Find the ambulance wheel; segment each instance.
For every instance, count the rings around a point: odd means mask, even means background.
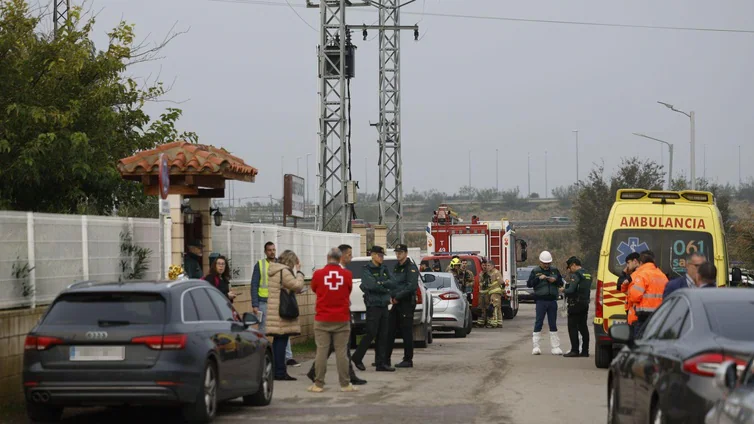
[[[612,359],[613,354],[612,345],[607,344],[605,345],[596,345],[595,354],[595,363],[596,367],[602,369],[606,369],[610,366]]]
[[[504,319],[508,319],[509,320],[514,318],[515,314],[512,308],[505,308],[503,311],[503,315]]]

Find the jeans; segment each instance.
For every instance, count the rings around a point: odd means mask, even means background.
[[[534,330],[535,334],[541,332],[543,327],[545,315],[547,316],[549,328],[550,332],[557,332],[557,318],[558,306],[556,300],[536,300],[536,316]]]
[[[386,357],[386,351],[388,340],[389,312],[386,305],[381,307],[367,307],[366,316],[366,333],[362,338],[357,349],[352,356],[353,362],[357,364],[362,363],[367,350],[373,341],[376,339],[375,354],[375,362],[377,366],[387,365],[389,358]]]
[[[281,378],[287,376],[287,367],[285,358],[285,354],[286,346],[289,341],[289,337],[290,336],[286,335],[282,336],[273,336],[273,353],[275,368],[275,378]]]
[[[581,334],[582,340],[582,344],[581,353],[588,353],[589,339],[589,335],[587,323],[587,312],[568,315],[568,329],[571,346],[571,352],[579,353],[579,333]]]
[[[262,318],[259,325],[259,331],[265,334],[266,330],[266,326],[268,310],[268,305],[267,301],[261,301],[260,299],[259,306],[259,310],[262,314]],[[293,355],[291,347],[290,338],[285,349],[285,359],[286,361],[293,358]]]

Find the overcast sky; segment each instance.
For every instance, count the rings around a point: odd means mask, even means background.
[[[500,150],[500,190],[518,187],[527,194],[527,153],[531,153],[531,190],[541,194],[545,191],[544,160],[548,150],[549,189],[576,181],[574,129],[579,129],[581,178],[585,176],[595,162],[603,161],[610,172],[625,156],[640,156],[660,161],[661,144],[630,135],[638,131],[676,144],[674,173],[689,173],[689,119],[657,104],[658,99],[697,114],[697,176],[704,176],[704,147],[706,143],[706,176],[720,182],[738,182],[738,145],[742,145],[743,179],[753,176],[754,142],[754,34],[606,27],[431,16],[435,13],[664,26],[738,29],[754,31],[754,2],[747,0],[704,1],[700,0],[633,1],[563,0],[522,1],[492,0],[419,0],[403,9],[402,25],[419,23],[423,38],[417,43],[409,31],[402,35],[402,132],[405,191],[433,189],[451,192],[468,183],[468,149],[472,155],[472,186],[495,187],[495,148]],[[318,95],[316,50],[319,34],[297,17],[295,12],[316,29],[320,18],[317,9],[290,8],[284,0],[267,0],[278,5],[224,3],[207,0],[94,0],[93,9],[99,12],[96,39],[103,49],[106,31],[122,19],[136,24],[137,35],[159,41],[176,21],[178,30],[191,29],[164,49],[165,59],[133,70],[144,75],[161,69],[163,81],[177,80],[169,99],[186,101],[180,129],[198,132],[202,143],[224,147],[260,170],[255,184],[236,184],[235,197],[281,195],[281,156],[285,156],[285,173],[296,173],[296,157],[311,153],[309,177],[315,179],[318,141]],[[364,42],[356,32],[357,57],[356,78],[352,81],[353,173],[363,189],[366,177],[370,192],[377,188],[377,131],[368,124],[378,119],[378,39]],[[373,23],[377,18],[376,9],[349,8],[348,24]],[[168,104],[152,104],[148,110],[155,115]],[[306,158],[300,159],[300,174],[306,174]],[[295,6],[304,5],[305,0],[288,0]]]

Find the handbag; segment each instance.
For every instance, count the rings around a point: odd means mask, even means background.
[[[290,292],[284,288],[282,283],[283,279],[282,274],[283,270],[281,270],[280,275],[280,297],[279,314],[281,318],[288,319],[294,319],[298,318],[300,313],[296,298],[295,293]]]

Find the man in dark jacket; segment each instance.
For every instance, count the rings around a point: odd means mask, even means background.
[[[559,337],[557,333],[557,300],[559,296],[559,289],[564,284],[560,273],[557,269],[551,265],[552,261],[552,256],[548,251],[544,251],[539,255],[540,266],[533,269],[527,282],[527,287],[534,289],[534,293],[536,305],[536,316],[533,337],[533,355],[540,355],[541,351],[540,347],[541,333],[545,317],[547,316],[550,333],[551,354],[556,355],[562,355]]]
[[[417,267],[408,257],[408,246],[404,244],[398,244],[394,250],[398,261],[393,270],[393,281],[397,286],[391,293],[392,308],[389,315],[390,321],[388,328],[388,343],[386,355],[387,365],[391,365],[391,357],[395,342],[395,331],[401,332],[404,349],[403,361],[397,364],[396,368],[413,368],[413,320],[416,304],[419,275]]]
[[[202,255],[203,243],[199,240],[194,240],[189,243],[188,250],[184,256],[184,270],[187,277],[191,279],[201,279],[204,275],[202,268]]]
[[[663,300],[675,291],[682,288],[697,288],[699,279],[699,269],[701,265],[707,262],[706,257],[696,252],[686,257],[686,275],[673,279],[667,283],[663,295]]]
[[[699,282],[698,284],[699,288],[717,288],[717,282],[716,284],[717,274],[717,269],[714,264],[707,262],[699,266]]]
[[[363,359],[371,343],[376,339],[375,365],[377,371],[396,371],[388,363],[389,358],[386,357],[388,338],[389,315],[388,306],[391,302],[391,293],[396,287],[388,270],[384,265],[384,249],[380,246],[373,246],[371,250],[371,262],[363,267],[360,289],[364,294],[364,300],[366,308],[366,332],[352,357],[353,364],[360,370],[365,371],[366,367],[363,363]]]
[[[573,255],[566,263],[569,274],[568,282],[564,290],[568,308],[568,329],[571,346],[571,351],[562,356],[567,357],[588,357],[589,335],[587,323],[587,318],[589,307],[591,288],[591,282],[585,278],[581,265],[581,261]],[[582,340],[582,345],[581,352],[579,352],[579,333],[581,334]]]

